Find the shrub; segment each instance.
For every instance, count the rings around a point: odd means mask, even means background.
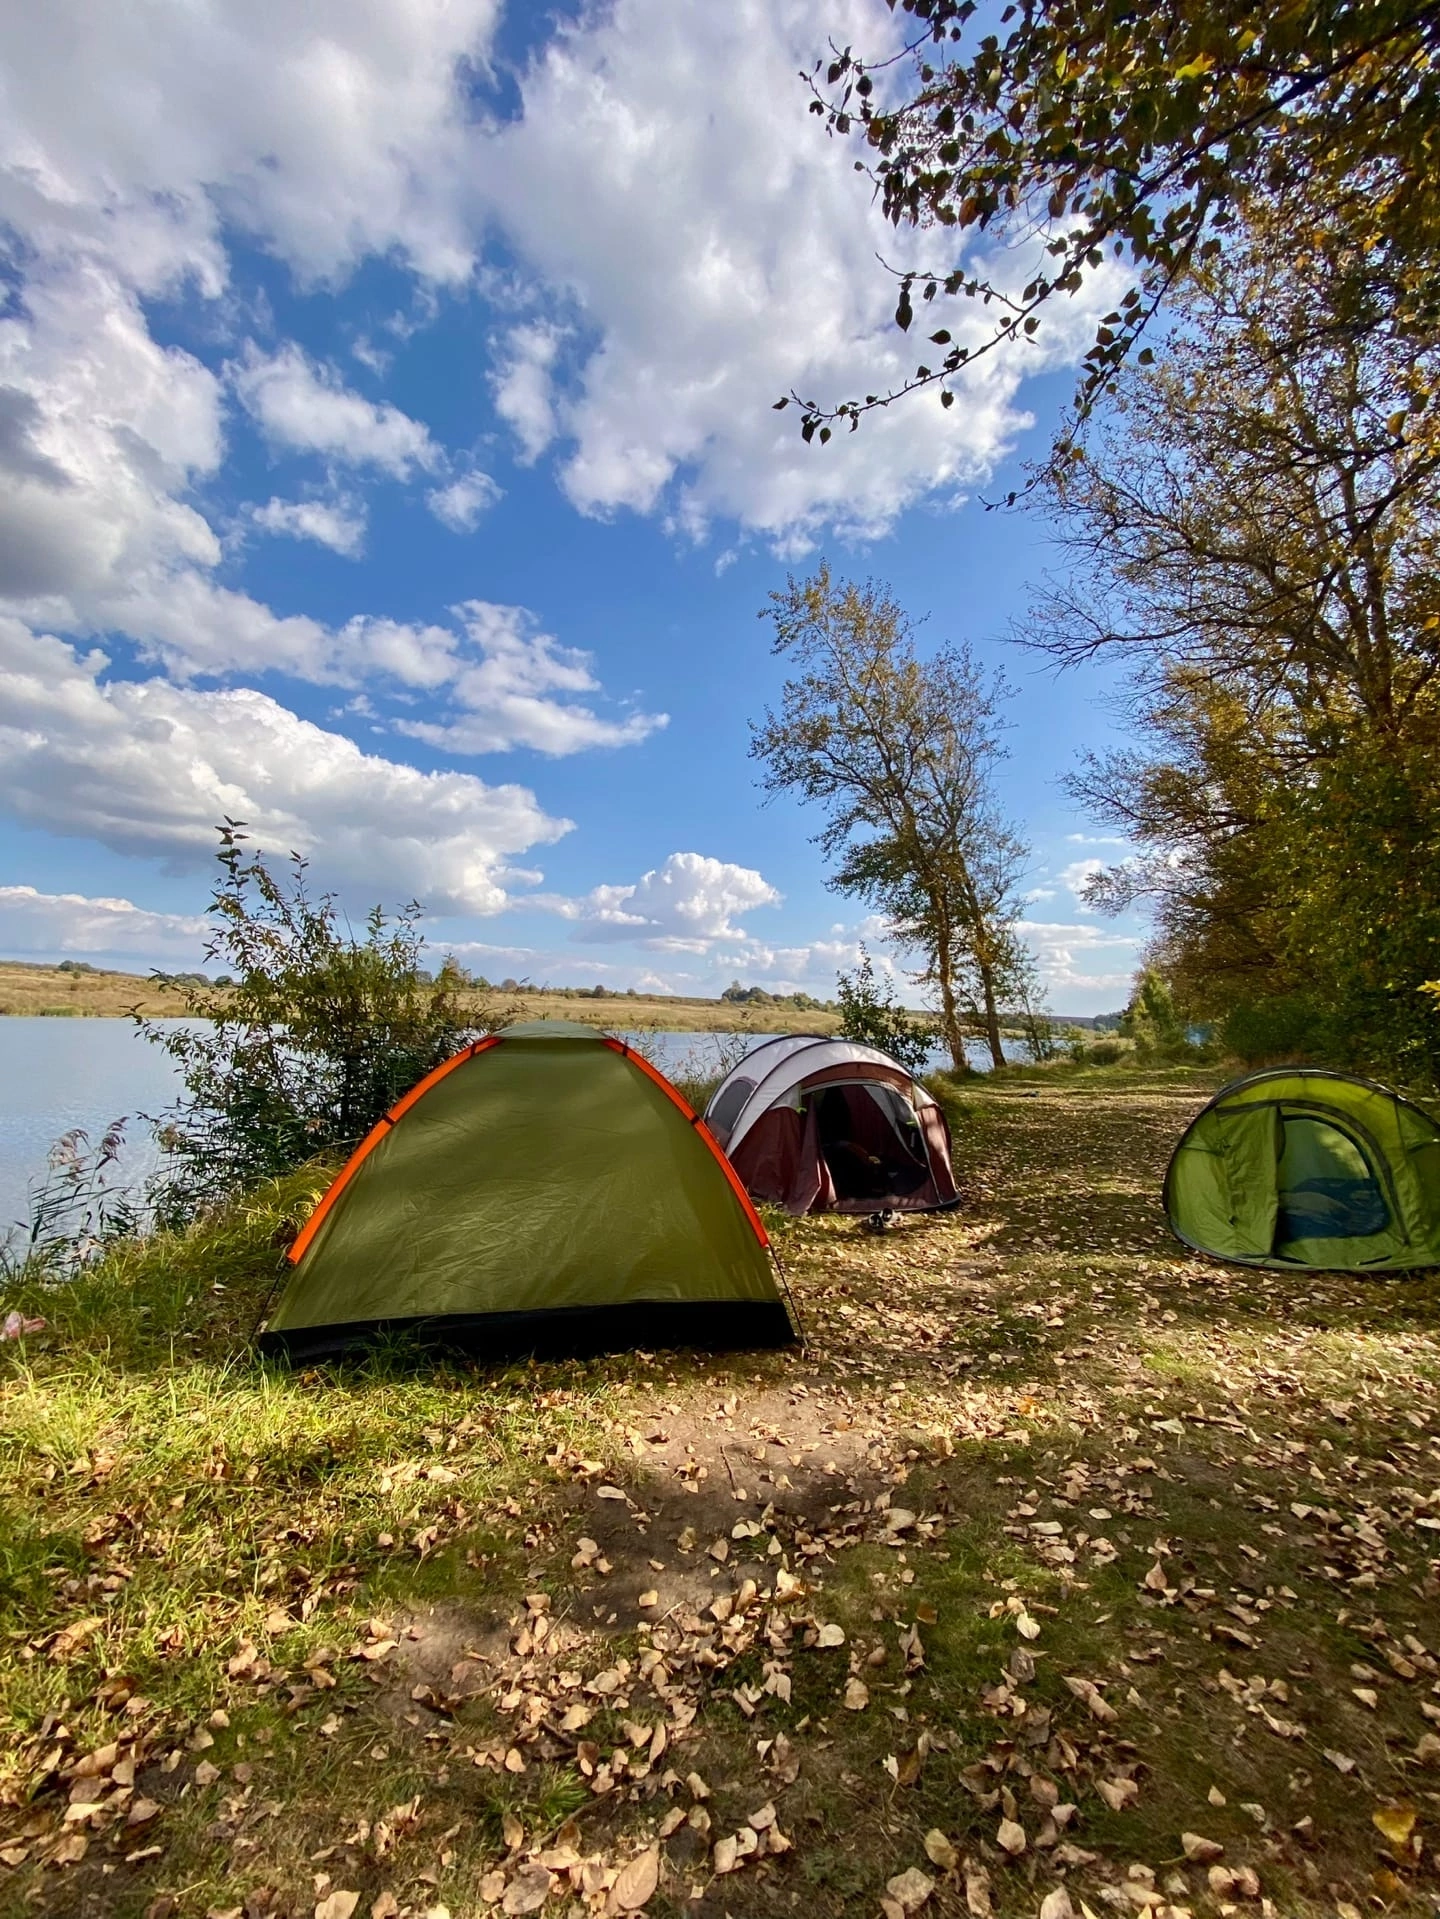
[[[931,1052],[936,1036],[934,1027],[901,1005],[889,980],[877,980],[869,953],[861,945],[859,966],[853,975],[838,975],[838,997],[841,1016],[840,1036],[857,1043],[871,1045],[891,1055],[911,1072],[919,1073]]]
[[[222,962],[233,983],[221,990],[203,976],[156,978],[177,998],[188,1025],[177,1028],[136,1015],[140,1031],[178,1063],[185,1096],[163,1123],[159,1139],[167,1157],[154,1193],[162,1221],[180,1221],[217,1196],[287,1172],[316,1154],[354,1145],[408,1088],[482,1029],[460,1004],[464,973],[448,959],[432,981],[422,970],[417,905],[389,917],[377,906],[359,937],[341,925],[332,894],[311,895],[305,860],[293,855],[288,880],[275,877],[259,856],[246,858],[241,823],[226,821],[217,858],[223,870],[207,910],[214,923],[205,958]]]

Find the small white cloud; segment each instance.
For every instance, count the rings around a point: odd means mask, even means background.
[[[483,514],[502,497],[502,490],[490,476],[479,470],[458,476],[445,486],[430,491],[426,497],[427,505],[436,518],[453,531],[464,534],[472,531]]]
[[[1128,846],[1130,842],[1124,836],[1092,835],[1076,832],[1065,836],[1067,843],[1076,845],[1113,847],[1120,848]]]
[[[363,506],[353,500],[337,501],[308,500],[288,501],[273,497],[265,506],[252,509],[250,523],[266,533],[313,541],[349,558],[358,558],[363,551],[367,522]]]
[[[553,899],[543,902],[577,924],[573,937],[586,943],[633,939],[648,950],[707,954],[719,940],[746,940],[744,930],[733,923],[735,914],[780,903],[782,896],[757,870],[692,852],[674,853],[635,883],[598,886],[579,900]]]
[[[667,715],[635,713],[609,720],[575,697],[601,690],[589,654],[563,646],[538,629],[525,609],[476,600],[455,608],[470,645],[450,675],[450,697],[458,716],[442,723],[407,721],[399,723],[399,731],[451,752],[470,755],[524,746],[555,757],[589,748],[636,744],[667,723]]]
[[[1080,910],[1086,912],[1093,910],[1085,904],[1084,891],[1087,882],[1097,874],[1105,870],[1105,862],[1097,858],[1091,857],[1072,862],[1064,868],[1058,877],[1060,883],[1075,899]]]
[[[378,469],[400,480],[416,469],[434,469],[443,458],[425,426],[389,403],[374,403],[345,385],[335,368],[312,361],[298,345],[289,342],[272,355],[263,355],[252,345],[242,360],[230,367],[230,377],[240,399],[272,444],[291,450],[318,454],[334,463]]]
[[[558,431],[553,372],[559,348],[565,336],[563,329],[540,321],[515,327],[506,337],[491,378],[496,412],[512,429],[519,443],[519,461],[531,465],[548,447]]]

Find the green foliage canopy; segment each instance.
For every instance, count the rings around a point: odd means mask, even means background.
[[[981,299],[990,325],[966,340],[939,326],[928,335],[932,349],[900,388],[831,405],[799,400],[806,439],[915,389],[937,384],[949,405],[953,380],[977,354],[1036,333],[1046,312],[1121,261],[1132,284],[1099,322],[1079,376],[1078,415],[1085,416],[1188,273],[1216,259],[1226,235],[1264,203],[1300,246],[1322,232],[1341,241],[1354,295],[1388,333],[1434,336],[1440,297],[1440,7],[1410,0],[1239,0],[1151,8],[1070,0],[1013,0],[998,17],[972,0],[888,0],[906,24],[905,47],[873,59],[849,46],[816,63],[811,107],[838,136],[859,135],[883,210],[892,222],[921,228],[943,257],[902,270],[895,320],[905,330],[939,293]],[[960,258],[962,241],[997,243],[997,253],[978,267]],[[1017,245],[1037,263],[1024,285],[1002,249]]]

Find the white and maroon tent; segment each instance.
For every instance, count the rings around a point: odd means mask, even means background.
[[[877,1049],[850,1041],[803,1036],[780,1036],[756,1047],[726,1076],[707,1107],[704,1119],[752,1196],[781,1206],[794,1215],[825,1211],[864,1215],[886,1212],[940,1210],[958,1204],[947,1121],[932,1095],[897,1061]]]

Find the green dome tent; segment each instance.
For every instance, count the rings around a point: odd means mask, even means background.
[[[292,1276],[260,1342],[267,1352],[304,1360],[343,1353],[385,1331],[410,1330],[430,1344],[465,1347],[485,1355],[683,1345],[735,1347],[783,1344],[795,1336],[772,1273],[764,1227],[720,1148],[668,1080],[620,1042],[581,1025],[543,1021],[513,1026],[473,1045],[432,1071],[376,1125],[333,1182],[290,1250]]]
[[[1417,1105],[1375,1083],[1324,1069],[1285,1067],[1254,1073],[1225,1086],[1192,1122],[1174,1151],[1163,1186],[1167,1218],[1177,1237],[1196,1250],[1235,1262],[1277,1268],[1395,1271],[1440,1264],[1440,1126]]]

